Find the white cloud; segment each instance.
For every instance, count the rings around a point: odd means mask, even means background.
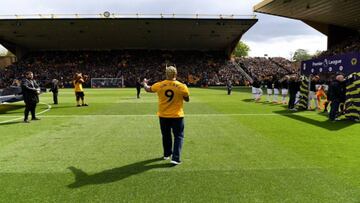
[[[327,37],[323,35],[299,35],[295,36],[285,36],[273,38],[270,38],[264,41],[243,41],[250,46],[251,51],[249,56],[264,56],[266,53],[269,56],[274,57],[281,56],[286,58],[290,58],[290,55],[298,49],[303,49],[307,50],[312,54],[319,50],[323,51],[327,49]]]

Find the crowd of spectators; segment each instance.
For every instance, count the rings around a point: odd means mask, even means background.
[[[284,58],[280,57],[273,57],[275,58],[267,57],[256,57],[252,58],[246,57],[242,57],[240,58],[236,58],[237,63],[242,64],[246,72],[253,78],[255,78],[260,79],[261,77],[272,76],[282,77],[286,75],[293,74],[295,74],[299,72],[299,66],[294,63]]]
[[[229,65],[227,59],[223,53],[217,52],[209,52],[187,51],[123,50],[125,51],[71,51],[37,52],[29,53],[19,61],[3,69],[0,69],[0,88],[10,86],[14,80],[23,78],[24,72],[29,71],[34,72],[34,76],[42,86],[46,86],[53,79],[58,79],[60,86],[67,87],[72,87],[72,81],[75,73],[80,72],[92,78],[123,78],[124,82],[120,85],[130,86],[134,86],[137,79],[148,78],[151,82],[155,82],[164,79],[164,70],[167,65],[173,65],[177,67],[178,71],[178,79],[190,85],[198,86],[217,85],[225,85],[229,79],[235,85],[244,85],[248,84],[244,76],[237,67]],[[296,71],[291,62],[283,58],[247,57],[243,57],[234,59],[251,77],[259,77],[267,75],[284,75]],[[85,86],[90,86],[90,79]]]
[[[360,52],[360,35],[351,37],[344,41],[330,48],[326,51],[320,53],[319,55],[313,57],[316,58],[320,58],[332,56],[353,52]]]

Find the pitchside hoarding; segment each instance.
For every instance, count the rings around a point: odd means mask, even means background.
[[[305,61],[302,62],[301,67],[301,73],[304,75],[327,73],[331,73],[342,72],[347,75],[356,72],[360,72],[360,53],[350,53],[346,54],[329,57],[316,59]]]

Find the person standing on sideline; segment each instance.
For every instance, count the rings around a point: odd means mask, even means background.
[[[295,108],[296,96],[298,92],[300,89],[300,85],[295,75],[293,75],[290,77],[289,84],[289,98],[288,109],[292,111],[296,111],[297,109]]]
[[[53,96],[53,101],[56,106],[58,103],[58,95],[59,85],[59,81],[57,79],[53,79],[51,83],[51,86],[50,91],[52,92]]]
[[[228,80],[227,83],[227,87],[228,95],[231,95],[232,88],[232,84],[231,80]]]
[[[83,89],[83,84],[87,79],[88,78],[85,74],[84,78],[83,78],[81,73],[77,73],[76,75],[75,73],[75,77],[73,82],[75,93],[77,105],[77,107],[86,106],[88,106],[89,105],[85,103],[84,98],[85,95]],[[80,98],[82,103],[80,106]]]
[[[140,94],[142,85],[140,79],[141,78],[137,78],[136,84],[137,96],[138,100],[140,98]]]
[[[332,82],[329,88],[328,95],[328,101],[332,102],[331,103],[331,109],[329,115],[329,119],[332,121],[338,120],[337,118],[339,110],[340,103],[346,100],[346,88],[344,84],[343,86],[345,78],[344,77],[341,73],[338,73],[336,76],[335,80]]]
[[[37,104],[39,101],[40,88],[39,86],[33,78],[33,73],[29,71],[25,73],[25,77],[26,77],[22,82],[21,86],[22,90],[22,92],[25,104],[24,119],[24,123],[29,123],[28,117],[29,113],[30,111],[31,113],[32,119],[30,120],[40,120],[40,119],[36,117],[35,113]]]
[[[177,165],[181,163],[181,153],[184,137],[184,120],[183,101],[189,102],[189,91],[186,85],[176,80],[177,75],[177,71],[175,67],[171,66],[166,67],[166,80],[158,82],[151,86],[148,86],[146,78],[144,81],[144,88],[146,92],[157,93],[158,97],[158,112],[157,114],[159,117],[162,136],[163,148],[164,152],[163,156],[164,160],[169,160],[171,155],[171,164]],[[172,143],[172,136],[171,131],[174,135],[174,143]]]

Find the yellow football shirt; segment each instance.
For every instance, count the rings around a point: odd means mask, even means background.
[[[81,79],[78,81],[75,80],[73,81],[75,92],[83,92],[83,90],[82,83],[85,82]]]
[[[183,104],[183,97],[188,97],[189,95],[189,91],[186,85],[178,81],[169,80],[165,80],[152,85],[151,88],[152,92],[156,92],[158,96],[158,111],[157,115],[160,117],[167,118],[177,118],[184,117]]]

